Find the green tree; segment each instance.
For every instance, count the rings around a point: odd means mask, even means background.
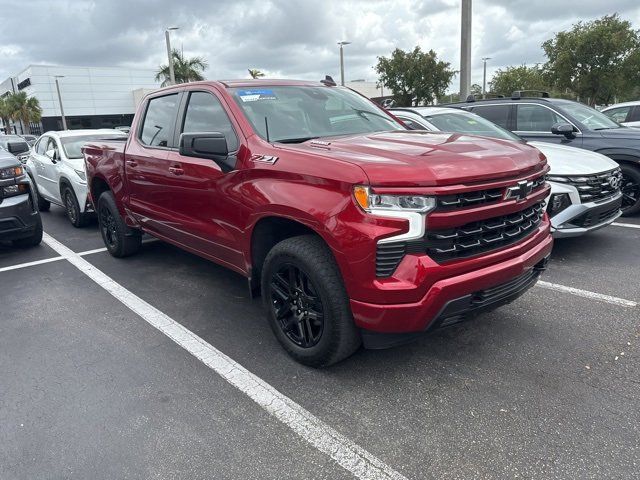
[[[512,92],[520,90],[536,90],[547,91],[551,89],[546,83],[541,70],[536,67],[527,67],[525,64],[520,66],[510,66],[503,69],[498,69],[494,74],[491,81],[489,82],[492,92],[507,96],[512,94]]]
[[[10,117],[18,120],[21,122],[23,132],[30,134],[30,122],[39,122],[41,119],[42,111],[37,98],[27,96],[25,91],[14,93],[9,95],[6,100],[9,106]]]
[[[10,133],[9,128],[10,130],[10,123],[12,119],[13,112],[11,106],[8,101],[9,95],[0,98],[0,120],[2,120],[3,126],[5,130],[5,133]]]
[[[608,104],[617,96],[622,96],[640,84],[638,73],[640,69],[640,39],[638,30],[632,29],[631,23],[620,19],[616,13],[591,22],[579,22],[570,30],[557,33],[555,37],[544,42],[542,46],[548,59],[545,68],[549,78],[553,79],[554,86],[562,90],[570,89],[584,101],[594,104]]]
[[[437,54],[432,50],[424,53],[418,45],[412,51],[406,52],[400,49],[395,49],[392,53],[390,58],[384,57],[378,57],[378,64],[374,67],[379,76],[379,83],[390,90],[398,106],[410,106],[433,102],[434,99],[443,95],[451,82],[452,78],[456,72],[450,68],[450,63],[437,60]]]
[[[208,68],[208,64],[204,58],[198,57],[186,58],[179,50],[173,49],[172,53],[174,72],[176,83],[185,83],[204,80],[203,72]],[[156,81],[162,80],[162,86],[168,85],[170,81],[169,65],[161,65],[155,77]]]
[[[263,72],[257,69],[248,69],[249,75],[250,75],[252,79],[256,79],[262,77],[266,76],[265,75]]]
[[[474,95],[481,95],[482,93],[482,87],[478,84],[472,84],[470,89],[470,93]]]

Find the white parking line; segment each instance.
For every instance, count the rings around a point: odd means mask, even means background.
[[[637,302],[632,301],[616,297],[593,292],[576,288],[539,280],[536,285],[543,288],[559,291],[590,299],[604,302],[620,306],[632,308],[638,306]]]
[[[43,240],[46,244],[143,319],[190,353],[251,399],[267,412],[287,426],[308,443],[334,460],[342,467],[360,479],[387,479],[406,480],[405,477],[319,419],[289,398],[171,318],[123,287],[73,251],[45,233]]]
[[[14,270],[32,266],[59,261],[65,258],[61,256],[57,256],[59,257],[54,257],[25,263],[14,265],[9,266],[0,268],[0,272],[2,272]]]
[[[79,252],[78,255],[83,256],[89,255],[102,252],[107,251],[107,248],[105,247],[101,248],[86,251],[82,252]]]
[[[613,226],[624,227],[629,228],[640,229],[640,225],[624,223],[613,222],[612,224]]]

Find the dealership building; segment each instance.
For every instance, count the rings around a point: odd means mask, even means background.
[[[130,125],[137,105],[145,94],[161,85],[155,79],[156,71],[152,69],[145,69],[118,67],[82,67],[35,65],[30,65],[20,72],[0,83],[0,97],[13,92],[25,91],[28,96],[37,98],[42,109],[42,121],[30,125],[32,133],[38,134],[51,130],[62,130],[62,123],[60,105],[56,88],[56,77],[59,84],[63,110],[68,128],[72,129],[87,128],[110,128],[123,125]],[[20,122],[16,122],[9,127],[12,132],[22,133]]]

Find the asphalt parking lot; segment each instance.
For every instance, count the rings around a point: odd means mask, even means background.
[[[361,351],[348,360],[322,371],[296,364],[276,342],[262,314],[260,299],[249,300],[244,278],[159,241],[147,241],[140,255],[116,260],[105,252],[95,223],[84,229],[73,229],[59,207],[41,216],[48,236],[40,247],[22,251],[0,246],[0,479],[199,478],[413,478],[640,478],[640,262],[640,217],[618,220],[628,226],[612,226],[586,237],[557,241],[551,263],[540,284],[513,303],[469,323],[438,332],[409,345],[385,351]],[[192,348],[186,344],[198,338],[205,341]]]

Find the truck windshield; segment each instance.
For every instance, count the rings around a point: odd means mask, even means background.
[[[516,135],[489,121],[475,114],[463,112],[451,111],[452,112],[435,114],[431,115],[423,114],[423,117],[441,131],[448,132],[464,133],[501,139],[510,140],[521,141],[522,139]]]
[[[127,136],[124,134],[119,132],[114,134],[94,134],[59,138],[60,140],[66,156],[69,159],[78,159],[83,158],[81,150],[85,143],[100,140],[108,140],[121,139],[126,140]]]
[[[345,88],[337,87],[303,86],[267,86],[255,88],[246,87],[230,89],[233,97],[253,126],[257,134],[267,140],[267,124],[269,142],[297,143],[315,138],[396,130],[404,130],[405,128],[370,101]]]

